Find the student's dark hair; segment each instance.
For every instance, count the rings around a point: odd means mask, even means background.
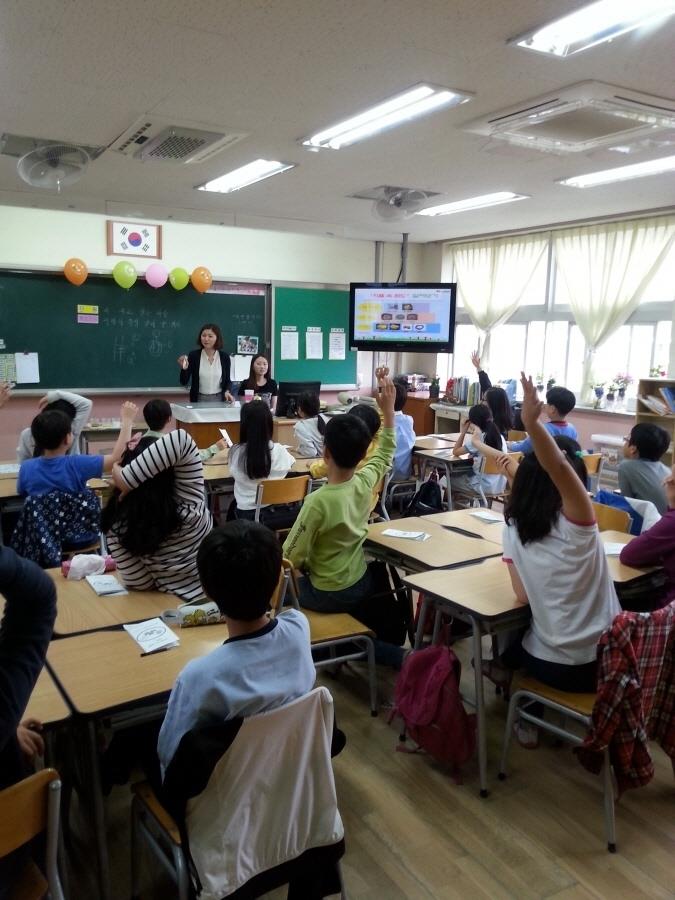
[[[257,360],[262,358],[267,362],[268,368],[265,378],[269,380],[271,376],[270,371],[270,363],[265,354],[255,354],[251,359],[249,374],[248,378],[246,380],[253,388],[256,383],[255,379],[257,374],[254,371],[254,365]]]
[[[308,418],[313,418],[319,416],[320,406],[320,399],[318,394],[314,392],[303,392],[298,399],[298,409]]]
[[[504,389],[499,387],[491,387],[485,393],[483,398],[490,410],[494,421],[501,434],[506,437],[509,430],[513,429],[513,413],[508,395]]]
[[[348,411],[348,415],[354,416],[362,421],[368,431],[371,441],[380,429],[380,417],[376,407],[365,403],[360,403],[351,407]]]
[[[242,406],[240,418],[240,442],[233,447],[230,455],[232,464],[243,469],[248,477],[252,479],[263,479],[269,476],[271,468],[271,453],[269,445],[273,434],[273,419],[270,409],[262,400],[254,400]]]
[[[202,348],[201,337],[202,333],[206,330],[212,331],[216,337],[215,350],[223,350],[224,344],[221,329],[216,323],[207,323],[202,325],[198,333],[196,341],[197,347]]]
[[[115,490],[102,512],[101,525],[103,533],[114,532],[124,549],[135,556],[152,555],[158,550],[171,534],[179,528],[181,524],[174,493],[174,472],[171,468],[158,473],[131,491],[121,501],[119,490]],[[158,440],[153,435],[142,438],[132,450],[127,449],[121,458],[121,465],[127,465]]]
[[[408,391],[406,386],[400,382],[394,382],[395,390],[396,394],[394,404],[394,411],[401,411],[407,399]]]
[[[197,554],[197,565],[202,585],[207,596],[217,604],[221,613],[235,620],[252,621],[261,617],[269,608],[271,599],[279,579],[282,557],[281,545],[274,532],[262,525],[240,518],[215,529],[203,539]]]
[[[665,429],[655,424],[639,423],[632,427],[628,443],[636,447],[640,459],[659,461],[668,449],[670,442],[669,434]]]
[[[583,452],[579,443],[574,439],[565,435],[555,435],[553,438],[558,447],[564,452],[568,460],[584,485],[587,490],[589,486],[588,479],[588,472],[585,464],[583,460]]]
[[[489,407],[483,404],[478,404],[470,408],[468,415],[469,421],[480,429],[484,434],[484,441],[486,445],[491,447],[496,450],[503,451],[503,438],[497,426],[492,417],[491,411]]]
[[[337,466],[344,469],[354,468],[364,457],[371,441],[371,435],[366,425],[361,417],[353,414],[333,416],[326,425],[324,444]],[[355,407],[350,412],[354,412]]]
[[[153,431],[161,431],[167,423],[172,417],[171,405],[165,399],[156,398],[147,402],[143,409],[143,415],[148,428]]]
[[[36,455],[39,455],[46,450],[54,450],[58,448],[72,431],[72,421],[65,412],[55,409],[50,409],[39,413],[31,422],[31,433],[35,443]]]
[[[560,386],[555,386],[546,392],[546,403],[556,408],[560,414],[564,417],[570,413],[574,408],[576,404],[576,398],[572,391]]]
[[[43,412],[46,411],[56,410],[64,412],[72,422],[75,418],[77,414],[77,411],[74,405],[70,402],[60,398],[50,403],[49,403],[44,407]]]
[[[548,474],[540,464],[533,451],[524,455],[518,467],[512,487],[511,493],[505,505],[505,516],[507,523],[514,522],[520,539],[523,545],[545,538],[555,524],[562,508],[562,497]],[[579,451],[579,444],[563,435],[554,439],[581,481],[587,486],[587,472],[582,458],[576,455]]]

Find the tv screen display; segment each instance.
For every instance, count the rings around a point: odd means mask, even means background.
[[[350,283],[350,347],[359,350],[386,350],[410,352],[452,352],[454,343],[456,300],[456,283]]]

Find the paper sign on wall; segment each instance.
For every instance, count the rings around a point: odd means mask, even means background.
[[[298,334],[296,326],[282,326],[280,338],[280,358],[283,360],[297,360],[299,357],[299,345]]]
[[[77,304],[77,324],[99,324],[99,305]]]
[[[329,360],[345,360],[346,342],[345,333],[343,328],[331,328],[329,335]]]
[[[323,333],[319,327],[308,327],[306,333],[306,359],[323,359]]]
[[[0,382],[8,382],[13,383],[17,381],[16,372],[16,363],[14,354],[0,354]]]
[[[40,383],[38,352],[27,352],[25,353],[15,353],[16,377],[17,384],[28,383]]]

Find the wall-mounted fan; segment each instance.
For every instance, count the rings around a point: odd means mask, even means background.
[[[33,187],[55,190],[60,193],[61,188],[72,184],[81,178],[88,166],[90,158],[87,152],[82,148],[75,145],[60,143],[49,143],[37,147],[20,158],[17,163],[17,171],[22,180]]]
[[[388,188],[382,198],[377,200],[373,207],[373,212],[376,217],[385,221],[395,221],[402,220],[418,212],[427,203],[428,197],[424,191],[413,189],[393,190]]]

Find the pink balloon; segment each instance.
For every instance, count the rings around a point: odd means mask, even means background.
[[[145,278],[147,284],[154,288],[159,288],[165,285],[168,279],[169,273],[165,266],[160,263],[153,263],[146,269]]]

